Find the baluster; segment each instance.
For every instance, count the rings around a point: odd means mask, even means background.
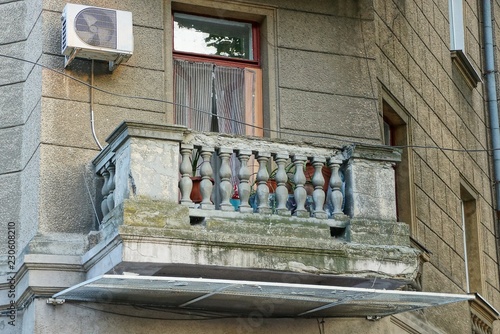
[[[314,157],[312,160],[312,164],[315,170],[314,174],[311,181],[314,187],[313,197],[314,207],[314,217],[321,219],[327,219],[327,213],[323,210],[326,196],[323,188],[325,181],[322,171],[322,169],[326,161],[325,157]]]
[[[202,147],[201,150],[202,163],[200,169],[200,174],[202,178],[200,185],[200,189],[202,197],[202,201],[200,207],[202,209],[216,209],[212,201],[211,202],[211,197],[213,186],[212,182],[213,172],[211,164],[211,159],[214,149],[210,147]]]
[[[237,154],[240,161],[240,169],[238,175],[239,180],[238,191],[240,197],[240,201],[239,212],[252,212],[253,208],[249,204],[249,200],[251,189],[251,187],[249,183],[249,179],[251,175],[251,172],[248,166],[248,162],[252,153],[250,150],[238,150]]]
[[[106,165],[107,171],[109,172],[108,191],[107,201],[108,210],[111,211],[113,210],[115,206],[114,199],[115,179],[115,167],[114,163],[110,161]]]
[[[257,155],[257,160],[259,164],[259,168],[256,176],[256,180],[258,184],[257,189],[257,212],[264,214],[271,214],[272,211],[268,204],[269,198],[269,189],[267,185],[267,182],[269,178],[269,174],[267,170],[267,164],[271,155],[266,152],[259,152]]]
[[[330,186],[332,190],[331,197],[330,201],[333,208],[333,215],[343,215],[342,209],[343,197],[342,190],[341,192],[342,182],[339,173],[340,166],[342,162],[341,160],[333,158],[329,158],[328,166],[331,171]]]
[[[277,184],[277,188],[275,192],[276,200],[277,204],[276,211],[277,214],[285,216],[289,216],[291,213],[286,206],[288,198],[288,190],[286,187],[286,182],[288,181],[288,177],[285,168],[286,163],[289,157],[288,152],[282,152],[274,155],[274,158],[277,166],[277,170],[275,175],[275,179]]]
[[[180,150],[182,159],[180,166],[181,179],[179,182],[179,186],[181,193],[181,204],[191,207],[194,207],[194,203],[192,201],[190,197],[193,186],[193,183],[191,178],[192,166],[192,157],[193,145],[189,144],[181,144]]]
[[[295,214],[298,217],[309,217],[309,212],[305,208],[305,204],[307,196],[307,193],[304,187],[305,181],[306,183],[306,178],[304,172],[304,167],[306,160],[307,162],[307,157],[297,155],[292,157],[295,168],[295,172],[293,180],[295,184],[294,196],[297,207]]]
[[[231,177],[230,157],[233,152],[232,149],[224,148],[218,148],[218,154],[221,159],[220,174],[221,179],[219,192],[220,191],[221,200],[220,209],[224,211],[234,211],[234,208],[230,202],[231,194],[233,188],[231,182],[230,183]]]
[[[109,209],[107,203],[108,189],[109,177],[109,173],[105,167],[103,167],[100,172],[104,179],[104,182],[101,191],[101,193],[103,197],[101,204],[101,210],[104,218],[109,212]]]

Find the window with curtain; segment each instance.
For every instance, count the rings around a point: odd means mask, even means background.
[[[258,27],[251,23],[179,13],[174,13],[174,52],[175,120],[177,124],[181,124],[198,131],[211,131],[235,134],[262,136],[263,119],[262,114],[262,78],[258,58]]]

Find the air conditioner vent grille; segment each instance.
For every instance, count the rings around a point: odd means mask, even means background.
[[[62,39],[62,50],[64,50],[67,46],[67,42],[66,44],[67,38],[67,22],[65,17],[63,17],[62,20],[61,41]]]
[[[90,7],[83,10],[76,15],[75,26],[75,30],[78,37],[84,42],[90,45],[98,47],[113,49],[117,48],[117,29],[116,11],[99,8]]]

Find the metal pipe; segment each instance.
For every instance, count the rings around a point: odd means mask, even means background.
[[[491,5],[490,0],[483,0],[483,19],[484,41],[485,73],[485,81],[487,97],[487,106],[489,115],[492,146],[493,152],[493,161],[496,201],[495,209],[497,214],[497,218],[499,217],[500,203],[500,137],[497,94],[495,71],[495,63],[493,39],[493,31],[491,9]]]

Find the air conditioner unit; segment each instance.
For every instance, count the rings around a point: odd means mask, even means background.
[[[109,61],[110,70],[112,70],[119,64],[128,60],[133,52],[132,12],[73,4],[66,4],[61,17],[62,23],[62,43],[61,47],[62,53],[65,57],[65,67],[70,64],[75,57],[90,59]]]

